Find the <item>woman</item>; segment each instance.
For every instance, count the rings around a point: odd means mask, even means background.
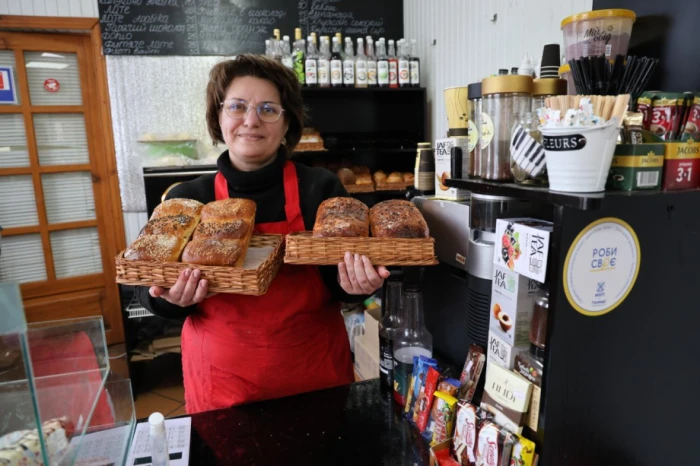
[[[367,258],[347,253],[344,261],[337,266],[321,267],[283,265],[266,294],[260,297],[226,294],[207,295],[207,283],[196,268],[185,270],[171,289],[155,287],[139,289],[141,303],[155,314],[168,318],[187,318],[182,331],[182,353],[186,409],[188,414],[242,403],[290,395],[352,382],[353,374],[348,338],[340,311],[340,302],[360,301],[380,287],[389,273],[384,267],[374,268]],[[215,143],[225,143],[228,149],[217,159],[218,173],[177,185],[168,194],[168,198],[192,198],[204,203],[231,197],[252,199],[257,203],[256,232],[285,234],[312,229],[318,207],[324,199],[348,195],[337,177],[325,170],[296,164],[287,159],[300,139],[303,127],[303,107],[300,87],[294,73],[277,62],[261,56],[245,54],[213,66],[207,90],[207,121],[209,133]]]

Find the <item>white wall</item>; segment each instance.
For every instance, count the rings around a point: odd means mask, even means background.
[[[98,13],[97,0],[0,0],[0,14],[32,16],[49,16],[84,17],[98,17]]]
[[[404,30],[405,38],[416,38],[423,69],[420,75],[427,90],[430,127],[432,140],[445,136],[447,125],[442,90],[446,87],[469,84],[497,72],[499,68],[510,68],[519,66],[524,54],[534,55],[537,61],[541,58],[543,44],[562,42],[560,23],[565,16],[593,9],[591,0],[404,0]]]

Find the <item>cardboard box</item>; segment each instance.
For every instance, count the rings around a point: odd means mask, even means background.
[[[452,438],[441,443],[435,445],[430,448],[430,466],[460,465],[459,463],[452,459],[449,452],[452,447]],[[445,460],[446,456],[449,460]]]
[[[435,141],[435,173],[436,177],[435,190],[435,197],[440,199],[455,200],[463,200],[469,198],[469,191],[461,189],[447,187],[443,184],[446,178],[468,178],[469,159],[468,138],[453,138],[439,139]],[[462,150],[462,174],[451,174],[451,151],[452,147],[460,147]]]
[[[378,348],[371,348],[365,339],[366,335],[359,335],[355,337],[355,369],[364,380],[374,379],[379,377],[379,352]]]
[[[504,267],[545,284],[550,235],[553,230],[553,226],[551,222],[530,218],[515,218],[511,219],[498,219],[496,226],[496,243],[494,249],[494,264]]]
[[[606,189],[627,191],[644,190],[657,190],[661,188],[664,162],[665,147],[664,143],[644,143],[642,144],[617,144],[606,185]]]
[[[504,342],[511,346],[529,345],[529,334],[535,300],[539,288],[538,281],[528,278],[499,265],[494,265],[493,273],[489,331],[500,337]]]
[[[371,349],[376,350],[377,355],[379,350],[379,322],[381,318],[381,307],[364,311],[364,330],[365,328],[364,340],[365,344]]]
[[[494,422],[508,431],[520,435],[526,419],[526,414],[530,405],[530,400],[533,385],[522,376],[514,372],[495,364],[488,364],[486,378],[481,404],[481,409],[486,409],[495,415]]]
[[[487,366],[493,363],[510,370],[514,369],[516,355],[520,352],[528,349],[529,344],[520,346],[513,346],[508,344],[492,331],[489,330],[487,350]]]
[[[700,187],[700,143],[689,141],[687,142],[669,142],[665,144],[666,148],[665,153],[665,166],[663,184],[663,190],[677,190],[694,189]]]

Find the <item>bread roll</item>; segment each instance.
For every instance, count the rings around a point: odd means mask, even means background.
[[[386,180],[386,182],[391,183],[403,183],[403,175],[399,172],[394,172],[390,173]]]
[[[319,206],[313,231],[313,236],[320,237],[367,237],[369,234],[369,208],[362,202],[352,198],[332,198],[326,200]]]
[[[139,236],[156,235],[167,235],[180,236],[188,241],[198,223],[198,218],[193,217],[186,215],[173,215],[153,218],[147,223],[141,231]]]
[[[403,173],[403,181],[406,183],[414,184],[414,174],[410,173]]]
[[[169,235],[145,235],[138,238],[134,242],[124,253],[124,259],[131,261],[170,262],[178,261],[185,245],[187,244],[187,239],[179,236]]]
[[[390,200],[376,204],[370,211],[370,224],[372,236],[380,238],[429,238],[429,231],[427,225],[420,211],[410,202],[402,200]]]
[[[203,239],[228,240],[245,240],[249,235],[252,225],[248,221],[241,219],[235,219],[237,220],[227,221],[215,220],[202,223],[199,224],[194,232],[193,241]]]
[[[152,219],[169,216],[182,215],[187,215],[199,219],[200,214],[204,206],[203,204],[195,200],[180,198],[175,198],[164,201],[155,208],[151,218]]]
[[[373,174],[373,178],[374,182],[378,185],[382,184],[386,182],[387,174],[380,170]]]
[[[182,262],[199,265],[212,266],[242,266],[245,258],[245,251],[248,247],[240,240],[198,239],[188,243],[184,250],[182,257]]]
[[[356,182],[356,177],[354,173],[348,168],[342,168],[337,171],[337,175],[343,185],[354,185]]]
[[[351,169],[356,175],[365,174],[370,174],[370,169],[366,166],[352,166]]]
[[[256,209],[256,205],[254,201],[246,199],[236,198],[227,199],[211,202],[205,205],[201,211],[201,223],[213,220],[230,220],[243,219],[254,225]]]
[[[372,184],[372,178],[370,174],[359,174],[357,175],[356,176],[356,183],[357,185]]]

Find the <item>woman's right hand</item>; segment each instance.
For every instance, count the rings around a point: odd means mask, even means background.
[[[201,278],[201,272],[197,269],[186,269],[180,274],[176,283],[169,289],[157,286],[152,286],[149,290],[150,297],[161,298],[172,304],[183,307],[187,307],[199,303],[215,293],[208,294],[208,281]]]

